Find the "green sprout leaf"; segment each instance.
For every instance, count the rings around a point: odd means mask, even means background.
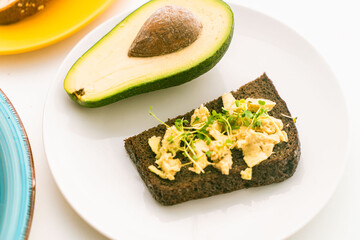
[[[172,134],[171,135],[167,140],[170,144],[174,143],[173,138],[174,138]]]
[[[222,112],[225,114],[229,113],[228,109],[227,111],[223,106],[222,108]]]
[[[175,124],[176,129],[179,131],[181,131],[182,125],[182,120],[180,119],[176,119]]]
[[[226,142],[227,145],[232,145],[234,143],[229,139],[227,139]]]
[[[206,157],[209,157],[210,158],[213,153],[213,151],[208,151],[204,153],[208,156]]]
[[[253,125],[253,128],[257,127],[261,127],[261,120],[257,120]]]
[[[250,124],[249,120],[243,120],[243,125],[246,127],[248,127]]]
[[[253,114],[251,111],[247,110],[243,111],[243,112],[241,116],[244,118],[252,119],[254,115]]]
[[[264,106],[265,105],[265,101],[261,100],[258,101],[259,105]]]

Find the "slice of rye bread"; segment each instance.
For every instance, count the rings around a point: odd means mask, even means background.
[[[271,80],[264,74],[255,80],[241,87],[236,91],[231,93],[236,99],[247,98],[262,98],[271,100],[277,103],[269,114],[282,120],[284,124],[284,130],[288,136],[288,142],[283,142],[275,145],[273,153],[268,159],[253,167],[253,171],[252,180],[242,180],[240,172],[248,167],[243,159],[242,151],[236,149],[232,149],[233,164],[231,169],[229,175],[224,175],[212,166],[205,167],[205,174],[197,174],[188,170],[188,167],[182,167],[180,172],[175,175],[175,181],[164,180],[149,170],[148,167],[155,163],[155,155],[152,151],[148,143],[148,139],[153,136],[163,136],[166,130],[164,125],[159,125],[125,140],[125,147],[130,157],[135,164],[139,173],[153,197],[159,202],[164,205],[171,205],[195,199],[203,198],[240,189],[266,185],[283,181],[292,176],[296,169],[300,156],[300,146],[297,129],[292,119],[283,116],[282,114],[290,116],[286,103],[281,99]],[[219,113],[223,105],[221,97],[216,99],[205,104],[209,111],[215,110]],[[189,121],[194,110],[185,114],[169,120],[165,123],[169,125],[173,125],[176,119],[183,118]],[[180,154],[176,154],[184,162],[189,162]]]

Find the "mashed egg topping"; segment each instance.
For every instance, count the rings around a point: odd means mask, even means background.
[[[164,179],[174,180],[176,173],[180,171],[182,167],[188,167],[189,170],[199,174],[205,173],[205,168],[210,165],[225,175],[229,175],[230,170],[233,164],[231,149],[235,148],[241,150],[248,168],[240,172],[241,176],[244,180],[252,180],[252,168],[268,158],[273,153],[273,149],[275,145],[281,142],[287,142],[288,138],[286,132],[282,130],[283,126],[282,121],[269,115],[268,112],[272,110],[276,103],[266,99],[257,99],[251,98],[236,100],[231,93],[222,94],[223,107],[221,112],[210,111],[203,105],[196,109],[191,117],[190,122],[184,119],[176,119],[174,126],[169,126],[156,117],[150,109],[150,114],[157,119],[167,127],[166,131],[163,137],[154,136],[148,139],[149,146],[156,155],[155,165],[148,166],[151,171]],[[175,156],[180,152],[184,155],[188,162],[183,162]]]

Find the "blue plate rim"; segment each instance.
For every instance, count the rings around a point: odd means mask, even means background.
[[[24,239],[28,239],[30,232],[33,217],[35,201],[36,185],[35,169],[34,166],[33,156],[29,139],[26,131],[22,121],[14,106],[6,95],[2,90],[0,87],[0,93],[4,98],[6,103],[11,110],[12,110],[13,114],[17,121],[21,131],[24,137],[25,146],[28,153],[29,158],[28,161],[30,169],[31,175],[31,185],[29,188],[30,193],[31,191],[30,197],[30,201],[28,207],[28,217],[26,227],[24,230],[24,236],[23,234]]]

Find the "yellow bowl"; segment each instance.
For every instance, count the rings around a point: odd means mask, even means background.
[[[0,26],[0,55],[14,54],[26,52],[38,49],[50,45],[67,37],[84,26],[92,20],[110,5],[115,0],[51,0],[44,10],[13,24]]]

